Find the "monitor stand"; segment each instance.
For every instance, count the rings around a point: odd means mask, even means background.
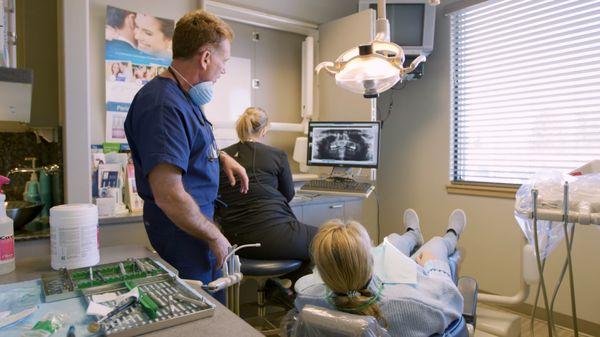
[[[327,178],[328,180],[341,181],[355,181],[353,177],[352,170],[352,168],[344,167],[334,167],[332,172],[331,175]]]

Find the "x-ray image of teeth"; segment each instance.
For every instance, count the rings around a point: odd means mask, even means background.
[[[317,159],[330,160],[361,161],[369,161],[373,160],[373,136],[370,129],[332,129],[322,130],[314,129],[313,134],[315,147],[312,149],[317,153],[313,153],[313,158]]]

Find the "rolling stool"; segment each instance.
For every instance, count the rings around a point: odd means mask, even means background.
[[[244,279],[251,279],[256,281],[258,286],[257,294],[258,310],[258,319],[261,321],[260,332],[266,335],[277,335],[279,331],[278,327],[274,325],[266,319],[265,288],[266,281],[271,278],[278,277],[296,270],[301,266],[302,261],[296,260],[261,260],[241,258],[241,269]]]

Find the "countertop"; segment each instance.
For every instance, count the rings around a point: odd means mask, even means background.
[[[210,336],[264,336],[201,289],[194,285],[190,285],[216,305],[215,311],[212,317],[206,318],[146,334],[144,336],[162,337],[197,336],[195,335]],[[4,275],[0,275],[0,284],[4,284],[29,280],[38,279],[42,273],[51,271],[49,255],[35,258],[21,259],[17,259],[17,263],[16,270],[11,273]],[[150,257],[158,259],[158,255],[154,252],[143,246],[113,246],[100,249],[101,259],[100,263],[109,263],[123,260],[130,257],[135,258]]]
[[[297,192],[294,198],[290,203],[291,207],[298,206],[342,201],[346,200],[355,199],[359,200],[362,197],[352,196],[339,196],[315,194],[309,193]],[[20,241],[42,239],[46,239],[50,237],[50,231],[48,225],[44,226],[30,226],[29,223],[27,229],[15,231],[15,240]],[[110,217],[103,217],[99,218],[99,226],[118,224],[140,223],[143,221],[143,217],[142,213],[130,213],[125,215]]]

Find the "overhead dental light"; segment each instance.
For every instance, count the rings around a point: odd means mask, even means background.
[[[357,46],[342,53],[334,62],[328,61],[320,63],[315,69],[317,75],[323,68],[335,78],[337,85],[354,93],[361,94],[366,98],[376,98],[381,93],[393,87],[398,81],[402,81],[403,76],[411,72],[422,62],[426,60],[425,56],[421,55],[414,59],[408,67],[404,67],[405,56],[402,47],[390,41],[390,25],[386,17],[386,0],[378,0],[377,10],[378,16],[376,23],[376,37],[371,43]]]

